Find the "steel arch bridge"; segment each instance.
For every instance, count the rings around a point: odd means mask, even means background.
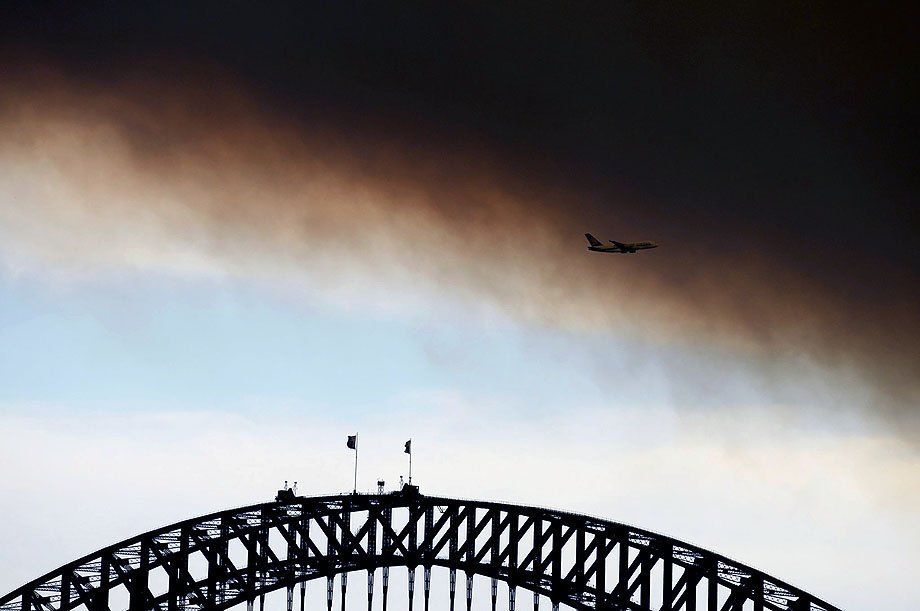
[[[343,611],[349,571],[367,571],[367,605],[372,609],[375,574],[382,571],[382,606],[386,611],[390,567],[407,567],[409,607],[413,606],[417,568],[423,568],[422,594],[425,611],[429,610],[431,567],[448,569],[450,611],[455,611],[458,571],[464,575],[466,611],[471,608],[474,575],[491,580],[492,611],[496,609],[499,581],[507,584],[509,611],[514,611],[518,587],[532,592],[535,611],[544,596],[556,611],[561,603],[579,611],[610,610],[809,611],[840,611],[835,607],[791,585],[712,552],[658,534],[611,521],[549,509],[491,502],[426,496],[409,486],[399,493],[303,497],[279,494],[279,500],[190,519],[116,544],[61,567],[0,598],[0,611],[113,611],[219,611],[246,602],[248,611],[269,592],[286,588],[288,611],[294,611],[296,586],[303,611],[307,581],[326,578],[327,608],[332,611],[337,574]]]

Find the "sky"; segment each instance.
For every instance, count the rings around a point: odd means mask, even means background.
[[[681,7],[670,4],[334,5],[290,2],[267,7],[236,3],[39,5],[13,2],[0,8],[0,470],[2,474],[0,592],[111,542],[187,517],[270,498],[283,480],[298,481],[306,494],[350,490],[353,469],[344,436],[360,434],[359,489],[406,474],[402,443],[413,438],[414,475],[424,492],[560,507],[634,524],[734,557],[844,608],[914,609],[920,589],[910,585],[920,542],[920,289],[915,241],[917,54],[909,11],[892,7],[787,6]],[[656,240],[661,247],[634,256],[587,253],[584,232],[606,240]]]

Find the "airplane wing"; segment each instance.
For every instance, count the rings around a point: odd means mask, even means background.
[[[625,251],[629,249],[629,246],[623,243],[613,240],[608,240],[618,248]]]

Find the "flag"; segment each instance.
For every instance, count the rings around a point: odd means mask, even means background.
[[[355,435],[349,435],[347,438],[347,447],[350,449],[355,449],[356,451],[357,441],[357,434]]]
[[[404,453],[411,454],[411,439],[405,442],[405,446]]]

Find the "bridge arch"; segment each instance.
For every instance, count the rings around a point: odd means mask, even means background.
[[[474,575],[490,579],[493,610],[499,581],[507,584],[510,611],[515,611],[517,588],[534,592],[535,607],[540,596],[580,611],[656,610],[763,611],[835,611],[839,609],[789,584],[717,554],[671,538],[623,524],[557,510],[500,503],[427,496],[408,486],[403,492],[373,495],[358,494],[314,497],[294,497],[206,515],[161,528],[111,546],[53,571],[0,598],[0,611],[219,611],[245,602],[250,609],[268,593],[286,588],[288,611],[296,607],[295,587],[300,583],[300,609],[307,581],[326,579],[329,611],[333,605],[333,581],[338,575],[343,609],[349,572],[366,571],[368,609],[372,607],[377,572],[382,572],[382,597],[385,610],[390,567],[408,568],[410,609],[414,600],[416,570],[422,569],[421,597],[427,611],[431,568],[442,567],[450,573],[450,610],[454,611],[458,595],[469,610]],[[126,604],[116,605],[116,590],[125,594]]]

